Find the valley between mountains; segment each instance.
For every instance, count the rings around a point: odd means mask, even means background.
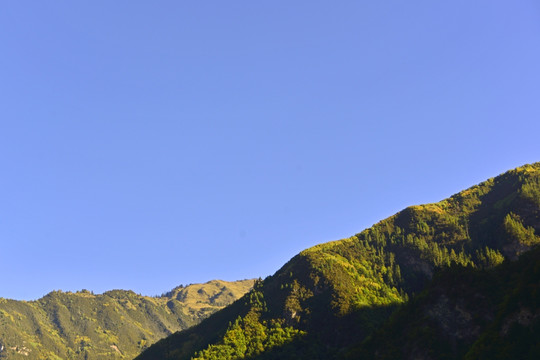
[[[98,296],[88,292],[70,293],[54,292],[34,302],[0,300],[0,358],[17,359],[130,359],[147,360],[218,359],[536,359],[540,356],[540,162],[516,168],[436,203],[409,207],[349,238],[318,245],[303,251],[295,256],[273,275],[264,279],[227,283],[218,281],[178,288],[159,298],[142,297],[130,291],[111,291]]]

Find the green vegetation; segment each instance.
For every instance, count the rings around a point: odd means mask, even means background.
[[[216,280],[206,283],[179,287],[159,297],[150,297],[138,295],[131,291],[115,290],[97,296],[86,290],[75,293],[55,291],[36,301],[18,301],[0,298],[0,358],[13,359],[131,359],[158,340],[175,332],[189,327],[245,294],[253,286],[253,280],[230,282]]]
[[[350,238],[319,245],[298,254],[273,275],[262,281],[239,301],[208,318],[198,325],[162,340],[142,353],[138,359],[289,359],[323,359],[342,358],[365,351],[359,345],[375,336],[374,332],[389,322],[405,306],[429,285],[435,274],[448,273],[469,282],[471,278],[461,273],[490,274],[491,268],[504,266],[504,259],[516,259],[540,242],[540,163],[521,167],[479,184],[438,203],[410,207]],[[465,354],[463,345],[446,342],[438,338],[430,338],[429,327],[423,326],[425,317],[418,315],[418,325],[412,328],[412,339],[428,339],[426,347],[434,351],[449,346],[454,347],[445,352],[427,354],[432,358],[454,358],[452,354]],[[279,341],[268,341],[278,325],[286,332]],[[455,286],[453,297],[459,296],[459,288]],[[500,286],[486,280],[485,286]]]
[[[250,310],[245,316],[237,318],[234,323],[229,325],[221,341],[217,344],[211,345],[206,349],[195,354],[193,358],[195,360],[203,359],[224,360],[253,357],[261,354],[276,347],[282,346],[303,335],[305,333],[290,326],[284,326],[282,321],[271,320],[267,321],[261,319],[261,313],[266,309],[263,294],[260,290],[262,282],[256,283],[253,291],[249,295],[248,299]]]
[[[540,243],[540,238],[535,235],[534,228],[530,226],[526,228],[523,224],[519,216],[512,213],[509,213],[504,220],[504,226],[506,231],[509,238],[520,244],[527,246],[531,246]]]

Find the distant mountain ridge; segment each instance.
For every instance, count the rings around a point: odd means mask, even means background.
[[[383,356],[384,344],[369,342],[381,326],[391,326],[378,337],[391,336],[400,330],[392,327],[392,316],[431,285],[440,272],[450,272],[450,277],[460,276],[460,269],[466,269],[462,279],[475,277],[474,272],[496,268],[509,278],[521,279],[524,271],[504,265],[540,244],[540,162],[517,168],[465,190],[437,203],[409,207],[352,237],[315,246],[299,253],[273,275],[255,283],[254,288],[242,298],[193,327],[174,334],[145,350],[137,359],[142,360],[165,359],[231,359],[336,359],[355,358],[359,354],[368,354],[367,358]],[[467,347],[481,340],[477,337],[491,332],[486,327],[479,330],[461,346],[452,346],[456,339],[449,338],[444,352],[439,353],[428,343],[419,345],[408,357],[404,352],[403,358],[456,359],[474,349]],[[540,338],[538,302],[528,311],[533,314],[525,330],[529,339]],[[498,342],[493,348],[508,348],[512,340],[505,336],[493,336]],[[540,261],[533,255],[525,267],[539,269]],[[494,281],[492,286],[513,289],[508,283]],[[448,288],[452,299],[460,298],[456,289]],[[535,281],[528,279],[523,286],[534,286]],[[527,356],[534,356],[534,349],[526,349]],[[492,303],[505,302],[504,298],[498,297]],[[421,320],[415,329],[422,329],[425,324]],[[492,296],[488,290],[478,296]],[[397,358],[395,351],[386,358]],[[488,320],[482,326],[491,326]],[[522,299],[513,299],[519,304]]]
[[[132,291],[120,290],[112,290],[96,296],[91,291],[70,292],[54,291],[35,301],[19,301],[0,298],[0,358],[13,359],[130,359],[158,340],[172,333],[190,327],[243,295],[253,286],[254,280],[244,280],[233,282],[215,280],[202,284],[194,284],[178,287],[159,297],[140,296]]]

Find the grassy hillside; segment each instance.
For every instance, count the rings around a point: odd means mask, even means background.
[[[487,269],[500,265],[505,259],[514,260],[540,242],[540,162],[515,169],[470,188],[438,203],[410,207],[350,238],[319,245],[298,254],[273,275],[255,284],[254,289],[232,305],[220,311],[193,328],[175,334],[159,342],[142,353],[138,359],[312,359],[343,358],[389,319],[390,315],[427,286],[435,273],[450,267],[468,267],[474,269]]]
[[[0,299],[0,358],[13,359],[131,359],[143,350],[158,340],[174,332],[191,326],[245,294],[253,286],[253,280],[230,282],[217,280],[206,283],[179,287],[160,297],[150,297],[138,295],[131,291],[117,290],[109,291],[97,296],[85,290],[76,293],[55,291],[36,301],[20,301]]]

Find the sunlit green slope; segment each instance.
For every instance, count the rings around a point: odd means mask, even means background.
[[[515,169],[470,188],[438,203],[410,207],[350,238],[319,245],[301,252],[272,276],[256,283],[254,289],[232,305],[218,312],[193,328],[175,334],[159,342],[142,353],[137,359],[328,359],[345,357],[375,330],[387,321],[393,312],[426,287],[436,272],[453,265],[481,269],[497,266],[505,259],[513,260],[540,242],[540,162]]]
[[[115,290],[99,295],[84,291],[74,293],[55,291],[36,301],[20,301],[0,299],[0,358],[13,359],[131,359],[154,342],[174,332],[191,326],[245,294],[253,286],[253,280],[230,282],[217,280],[206,283],[179,287],[160,297],[151,297],[138,295],[131,291]]]

